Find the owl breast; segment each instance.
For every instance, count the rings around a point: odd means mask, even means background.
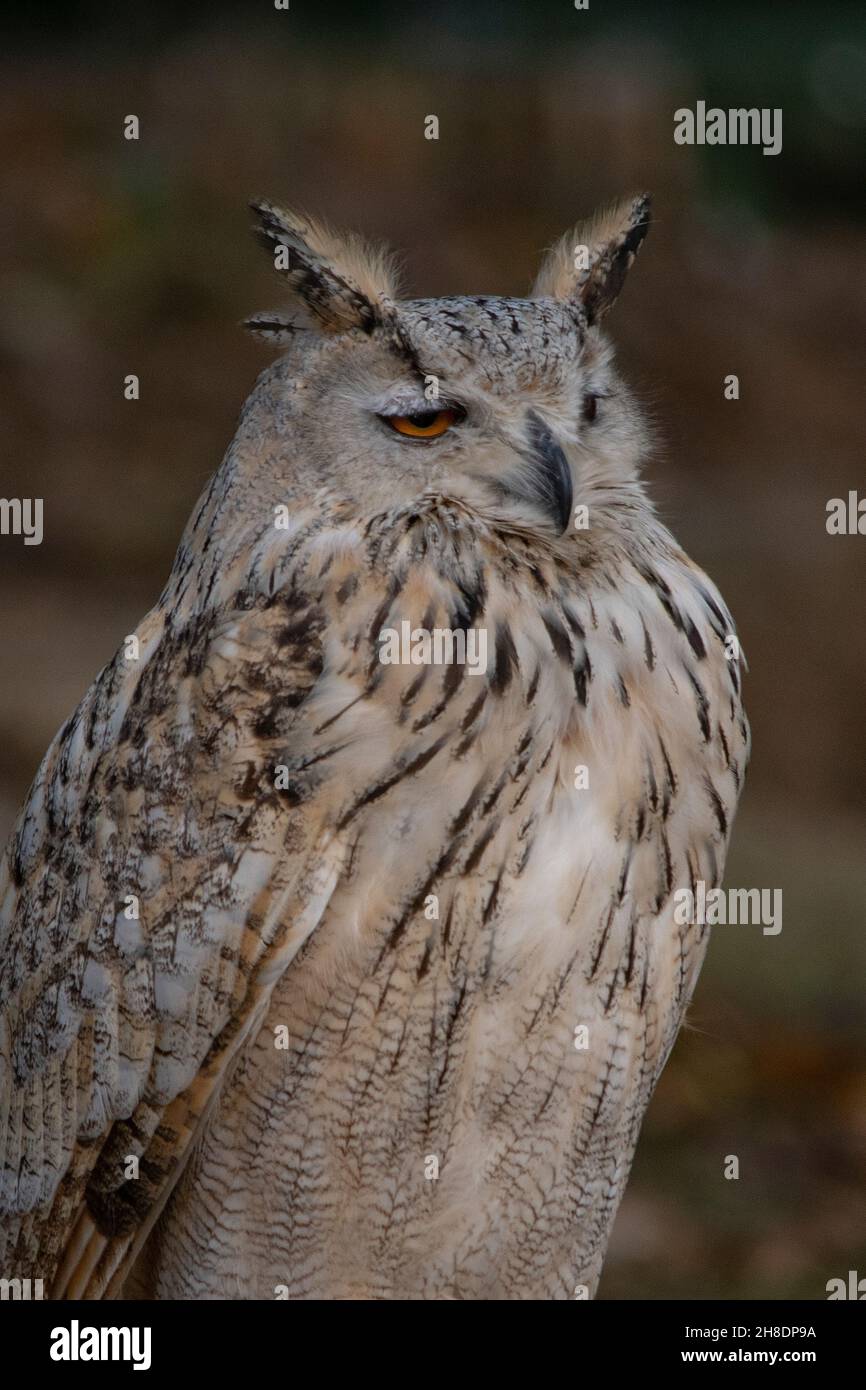
[[[505,607],[492,620],[494,657],[485,679],[465,675],[453,691],[440,749],[416,773],[394,780],[359,826],[345,874],[318,928],[274,990],[265,1022],[223,1089],[216,1112],[134,1279],[160,1297],[347,1298],[565,1298],[593,1291],[642,1114],[696,978],[705,944],[698,929],[676,923],[672,893],[696,871],[718,876],[724,855],[704,783],[707,763],[724,779],[723,758],[707,751],[694,691],[684,668],[682,637],[640,582],[631,605],[604,592],[557,608],[539,600],[517,623]],[[381,738],[362,704],[353,710],[340,738]],[[413,712],[419,721],[441,701],[438,672]],[[727,675],[720,655],[701,677],[707,691],[721,690]],[[419,672],[393,669],[404,703]]]

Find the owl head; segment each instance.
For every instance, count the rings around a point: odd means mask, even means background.
[[[264,202],[254,203],[258,234],[294,299],[291,311],[259,314],[246,322],[251,331],[288,349],[262,377],[250,402],[259,459],[263,448],[283,483],[299,494],[329,493],[363,514],[445,497],[496,525],[535,530],[551,540],[568,534],[575,505],[616,488],[634,489],[645,433],[633,401],[614,369],[611,348],[600,327],[649,228],[649,198],[644,195],[625,201],[566,236],[547,253],[529,297],[464,296],[427,299],[400,299],[392,259],[352,235],[337,234],[319,223]]]

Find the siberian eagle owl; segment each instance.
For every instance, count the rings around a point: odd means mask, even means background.
[[[593,1294],[647,1103],[681,1024],[706,948],[706,927],[675,910],[678,889],[718,885],[749,749],[733,623],[717,590],[660,523],[638,477],[647,435],[600,326],[649,227],[648,198],[636,197],[579,229],[549,252],[530,296],[400,300],[386,256],[267,203],[255,205],[259,232],[294,299],[292,314],[256,315],[250,326],[287,349],[258,379],[227,454],[194,510],[161,598],[99,676],[49,748],[10,839],[0,877],[0,1271],[43,1280],[54,1297],[370,1299],[560,1299]]]

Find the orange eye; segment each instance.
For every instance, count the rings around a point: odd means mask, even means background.
[[[400,434],[408,437],[428,439],[440,436],[453,426],[461,417],[461,413],[455,408],[433,408],[404,415],[387,415],[382,417],[390,427]]]

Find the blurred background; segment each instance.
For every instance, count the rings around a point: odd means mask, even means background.
[[[750,667],[746,688],[755,752],[726,877],[728,885],[784,890],[783,932],[767,937],[755,926],[717,927],[691,1014],[651,1106],[601,1284],[601,1298],[825,1298],[828,1279],[866,1270],[866,797],[866,536],[827,536],[826,502],[866,485],[862,428],[866,342],[866,239],[862,205],[866,143],[866,12],[852,4],[595,3],[582,13],[568,0],[439,0],[434,4],[217,3],[98,5],[69,1],[7,15],[0,67],[0,165],[5,213],[0,228],[0,495],[45,499],[44,544],[0,537],[0,839],[4,840],[46,745],[99,669],[158,596],[187,516],[231,437],[241,403],[270,355],[237,327],[245,313],[279,306],[282,291],[248,233],[250,196],[284,201],[403,248],[410,294],[525,293],[544,247],[599,203],[647,187],[655,196],[655,226],[610,323],[623,367],[655,423],[660,443],[646,471],[662,515],[692,556],[715,577],[735,614]],[[673,111],[696,104],[783,108],[783,151],[675,145]],[[140,376],[141,400],[124,401],[123,377]],[[123,139],[125,115],[140,117],[140,141]],[[724,377],[739,376],[740,400],[724,399]],[[740,1179],[724,1179],[725,1156],[739,1156]],[[439,116],[439,141],[423,138],[428,114]]]

